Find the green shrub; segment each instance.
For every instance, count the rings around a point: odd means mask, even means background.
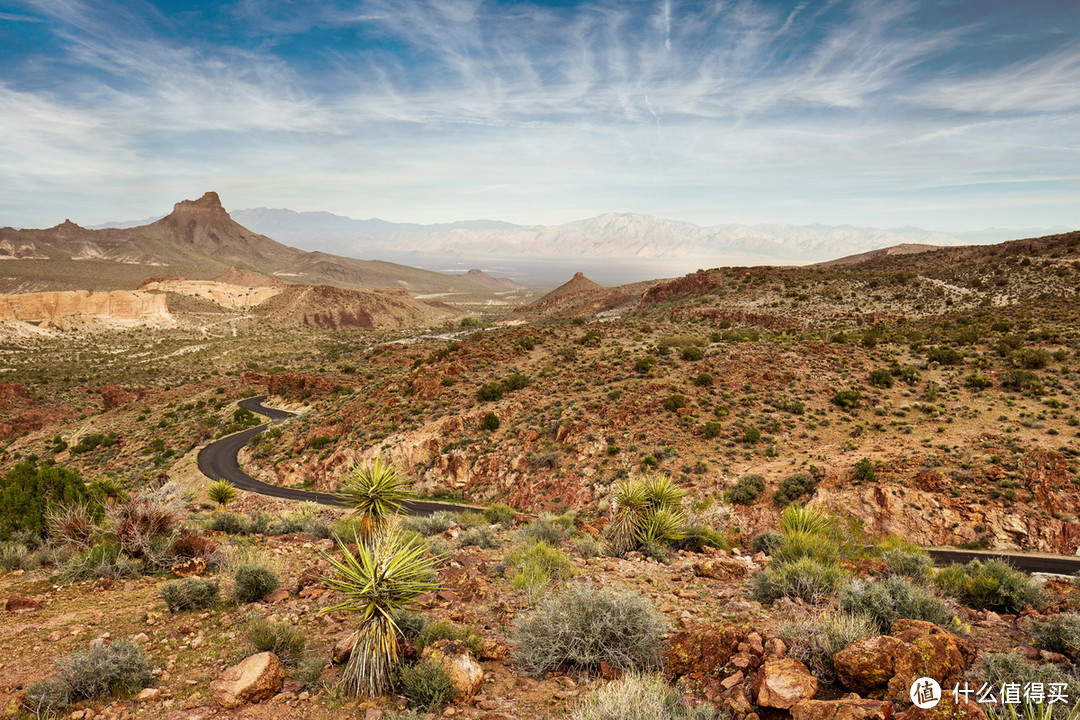
[[[51,718],[59,716],[64,709],[74,701],[70,687],[64,682],[56,677],[30,684],[27,690],[22,706],[37,718]]]
[[[215,532],[220,532],[231,535],[236,535],[244,533],[244,519],[236,513],[230,512],[224,512],[222,513],[216,513],[210,516],[205,525],[206,529]]]
[[[836,392],[831,400],[833,404],[845,410],[852,410],[861,407],[861,394],[856,390],[850,389]]]
[[[1022,369],[1010,369],[1003,373],[1000,381],[1002,387],[1011,390],[1018,392],[1026,392],[1036,394],[1041,393],[1042,389],[1042,383],[1037,373],[1030,370]]]
[[[635,364],[635,369],[638,373],[645,374],[652,370],[655,364],[655,359],[650,356],[643,356],[636,359]]]
[[[745,429],[742,439],[743,442],[749,445],[757,444],[761,438],[761,433],[758,428],[751,426]]]
[[[496,401],[502,398],[505,391],[504,386],[498,382],[489,382],[482,385],[477,392],[477,399],[481,401]]]
[[[779,564],[791,562],[804,558],[811,558],[821,563],[835,565],[841,560],[844,549],[831,534],[800,531],[784,532],[783,541],[771,554],[774,562]]]
[[[694,346],[683,347],[680,353],[681,359],[685,361],[701,361],[704,357],[704,350],[700,347]]]
[[[296,666],[303,657],[307,642],[307,636],[301,629],[279,623],[274,623],[259,619],[249,623],[247,629],[247,636],[258,652],[272,652],[277,655],[283,664],[287,666]]]
[[[759,474],[747,474],[740,478],[725,494],[727,501],[734,504],[749,505],[761,495],[765,489],[765,479]]]
[[[780,632],[789,648],[788,655],[803,662],[820,681],[829,684],[836,684],[838,679],[833,661],[834,655],[858,639],[878,635],[879,629],[876,623],[864,615],[845,612],[838,613],[827,611],[818,615],[792,620],[781,626]]]
[[[722,425],[718,422],[711,421],[705,423],[702,427],[703,438],[710,439],[720,436],[722,430]]]
[[[815,604],[822,602],[835,595],[845,577],[845,573],[834,564],[824,564],[810,557],[802,557],[791,562],[772,565],[756,574],[753,579],[752,596],[763,604],[770,604],[781,597],[800,598],[807,602]]]
[[[130,694],[148,686],[152,680],[151,665],[140,647],[127,640],[119,640],[108,644],[96,642],[57,661],[57,674],[51,679],[29,687],[25,704],[36,711],[56,712],[72,702],[115,694]]]
[[[841,589],[839,597],[839,608],[846,612],[863,615],[873,620],[882,634],[887,633],[896,620],[902,618],[924,620],[943,627],[955,626],[956,622],[947,604],[926,587],[914,583],[904,576],[894,575],[879,579],[857,579]]]
[[[1002,560],[992,559],[985,561],[974,560],[965,565],[953,564],[939,571],[935,578],[935,584],[946,594],[971,607],[1014,613],[1029,605],[1039,608],[1045,605],[1046,599],[1042,588],[1036,581]]]
[[[496,431],[500,426],[500,421],[497,415],[493,412],[488,412],[483,418],[481,424],[482,429],[488,431]]]
[[[622,669],[644,669],[657,667],[667,623],[647,600],[633,593],[605,589],[597,590],[584,583],[578,583],[543,599],[535,612],[518,623],[514,635],[519,644],[514,659],[524,672],[537,676],[556,668],[597,671],[602,661]]]
[[[259,601],[268,594],[278,588],[280,583],[278,577],[268,568],[262,565],[252,564],[244,564],[237,568],[234,573],[235,587],[234,592],[237,602],[244,604]]]
[[[712,720],[723,716],[708,703],[693,707],[685,702],[681,692],[667,684],[661,676],[629,674],[621,678],[603,685],[576,706],[570,716],[572,720]]]
[[[604,555],[604,545],[598,540],[590,536],[585,536],[577,539],[573,542],[574,548],[578,555],[583,558],[590,558]]]
[[[771,530],[767,530],[759,533],[751,539],[751,547],[754,552],[763,552],[770,555],[778,549],[784,542],[784,537],[781,533]]]
[[[513,373],[502,381],[502,385],[506,392],[513,392],[523,389],[531,384],[531,378],[525,374],[519,373]]]
[[[430,515],[406,517],[401,520],[401,526],[406,530],[412,530],[426,537],[446,532],[454,522],[454,513],[447,511],[438,511]]]
[[[47,532],[46,517],[49,508],[56,506],[68,506],[88,503],[91,499],[81,476],[76,472],[57,466],[39,465],[33,460],[26,460],[17,464],[0,478],[0,540],[11,540],[14,533],[25,531],[43,538]]]
[[[499,503],[496,503],[484,509],[483,513],[485,517],[490,523],[503,525],[505,527],[512,523],[519,511],[507,505]]]
[[[715,381],[714,376],[711,374],[706,372],[702,372],[692,377],[692,383],[698,387],[709,387],[713,385]]]
[[[892,372],[887,368],[878,368],[870,372],[868,379],[868,383],[873,386],[885,389],[893,387],[894,382]]]
[[[815,493],[818,481],[811,473],[799,472],[785,478],[780,483],[778,488],[773,495],[774,502],[781,507],[810,497]]]
[[[883,552],[881,558],[886,564],[887,574],[904,576],[918,582],[922,582],[928,579],[933,568],[933,560],[926,551],[916,547],[908,548],[894,548]]]
[[[65,565],[61,572],[62,576],[69,580],[79,579],[108,578],[113,580],[137,577],[143,573],[144,565],[140,560],[134,559],[124,553],[118,543],[109,539],[73,555]]]
[[[428,646],[440,640],[450,640],[464,643],[472,653],[479,655],[483,647],[483,640],[477,632],[471,627],[456,625],[447,621],[438,620],[426,622],[416,635],[414,642],[418,654]]]
[[[1075,660],[1080,658],[1080,613],[1070,612],[1051,615],[1043,619],[1030,618],[1025,620],[1024,628],[1032,637],[1036,646],[1052,652],[1062,653]]]
[[[930,349],[927,353],[927,359],[931,362],[935,362],[941,365],[949,366],[957,364],[963,360],[963,354],[959,351],[953,348],[946,346],[939,346]]]
[[[204,609],[213,606],[217,601],[219,593],[219,586],[217,582],[194,577],[191,577],[168,582],[161,586],[160,593],[170,612],[174,613],[187,610]]]
[[[702,525],[689,525],[684,528],[680,537],[669,543],[676,549],[701,552],[707,547],[729,549],[731,544],[728,538],[722,533],[710,527]]]
[[[464,531],[457,537],[457,543],[459,547],[475,546],[484,549],[495,549],[501,547],[502,543],[495,533],[488,527],[481,527],[479,528],[472,528]]]
[[[978,373],[972,373],[966,377],[964,381],[965,386],[973,390],[983,390],[989,387],[993,384],[988,376]]]
[[[664,400],[663,407],[667,410],[673,412],[685,407],[687,405],[685,397],[679,394],[673,394]]]
[[[568,555],[559,549],[541,541],[536,543],[518,548],[507,555],[504,561],[506,565],[522,569],[531,567],[543,572],[549,579],[569,579],[575,572],[573,563]]]
[[[875,480],[876,474],[874,463],[867,458],[863,458],[853,464],[854,476],[855,480],[862,482],[871,482]]]
[[[1045,368],[1052,358],[1049,352],[1040,348],[1023,348],[1013,352],[1010,356],[1010,360],[1015,366],[1031,370]]]
[[[516,533],[523,543],[545,543],[551,546],[557,546],[569,537],[569,533],[567,529],[557,523],[544,520],[536,520],[521,528]]]
[[[403,666],[398,673],[398,684],[402,693],[409,701],[410,707],[426,713],[437,713],[456,696],[457,692],[450,677],[438,662],[430,661],[423,661],[414,665]]]

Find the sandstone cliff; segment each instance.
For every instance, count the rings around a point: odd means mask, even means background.
[[[96,321],[114,325],[169,324],[173,320],[167,306],[165,296],[136,291],[122,291],[94,292],[79,290],[6,295],[0,295],[0,321],[17,321],[48,324],[63,324],[69,321]]]

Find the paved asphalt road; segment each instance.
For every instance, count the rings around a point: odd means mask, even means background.
[[[1005,551],[983,550],[962,550],[951,548],[927,548],[937,564],[965,563],[975,559],[984,560],[996,558],[1003,559],[1025,572],[1034,572],[1070,575],[1080,570],[1080,557],[1033,553],[1017,553]]]
[[[321,504],[343,507],[348,505],[341,497],[330,493],[313,492],[271,485],[252,478],[238,464],[237,453],[256,436],[272,424],[277,424],[293,416],[290,412],[267,407],[262,404],[267,396],[260,396],[239,401],[240,406],[270,418],[271,422],[236,433],[208,445],[199,452],[197,460],[200,471],[212,480],[227,479],[239,489],[279,498],[300,501],[311,501]],[[483,509],[476,506],[417,500],[405,502],[405,512],[412,515],[429,515],[438,511],[458,511]]]

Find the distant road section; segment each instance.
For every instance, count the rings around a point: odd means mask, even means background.
[[[238,461],[238,453],[254,437],[271,425],[276,424],[293,417],[294,413],[264,406],[265,395],[242,400],[238,403],[241,407],[270,418],[271,422],[239,432],[207,445],[198,454],[198,467],[203,474],[213,480],[227,480],[239,489],[272,497],[300,501],[309,501],[331,506],[348,507],[347,502],[340,496],[330,493],[314,492],[272,485],[255,479],[242,470]],[[418,500],[410,500],[404,504],[405,513],[412,515],[428,515],[440,511],[462,511],[483,509],[477,506]]]
[[[1007,551],[983,550],[964,550],[940,547],[927,549],[937,564],[964,563],[974,560],[1003,559],[1019,569],[1029,573],[1033,572],[1069,575],[1080,571],[1080,557],[1035,553],[1019,553]]]

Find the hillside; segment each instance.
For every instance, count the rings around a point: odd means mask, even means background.
[[[326,284],[358,288],[400,288],[415,293],[450,293],[488,296],[492,289],[468,280],[381,261],[369,261],[295,249],[245,228],[231,218],[216,194],[210,191],[197,200],[179,201],[169,215],[148,225],[129,228],[85,229],[69,221],[44,230],[0,228],[0,257],[3,261],[0,291],[9,293],[48,290],[87,289],[134,289],[148,275],[178,275],[197,280],[215,278],[233,267],[295,283]]]

